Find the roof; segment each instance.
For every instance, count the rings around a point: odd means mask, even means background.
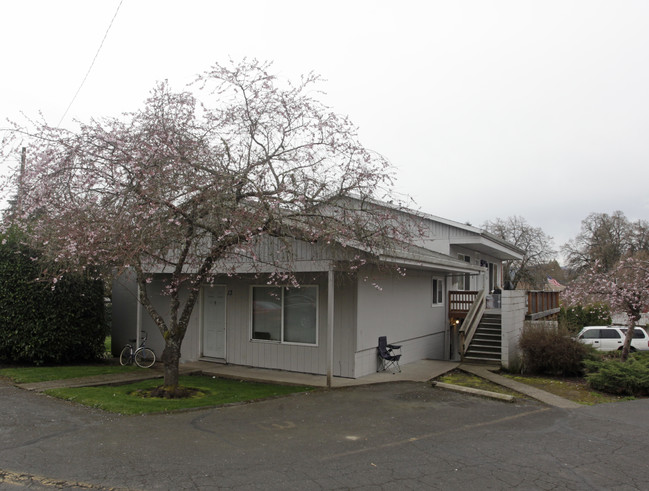
[[[525,251],[503,239],[482,229],[473,226],[420,211],[396,205],[390,202],[384,202],[369,199],[364,201],[380,206],[411,215],[427,220],[437,222],[462,231],[469,232],[470,235],[453,236],[449,238],[451,245],[461,245],[469,247],[482,253],[490,255],[502,260],[519,260],[524,258]],[[352,197],[352,199],[360,200],[360,198]]]
[[[425,269],[442,272],[472,273],[477,274],[485,269],[480,266],[474,265],[447,255],[416,246],[409,246],[406,248],[392,251],[380,255],[379,260],[383,262],[395,264],[407,267],[415,267],[419,269]]]

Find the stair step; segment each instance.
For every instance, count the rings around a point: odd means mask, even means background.
[[[493,358],[489,358],[475,357],[465,356],[463,360],[463,362],[469,363],[474,362],[474,363],[489,364],[499,365],[500,363],[500,358],[497,359]]]
[[[471,362],[471,361],[483,363],[498,364],[501,362],[502,339],[502,316],[498,314],[485,313],[482,318],[474,334],[470,345],[463,358],[463,360]]]
[[[465,356],[489,356],[500,359],[500,351],[499,349],[495,349],[491,350],[489,349],[481,348],[479,349],[473,349],[466,352]]]
[[[486,329],[482,328],[484,329],[477,329],[475,334],[485,334],[497,336],[501,336],[502,331],[500,330],[490,329]]]
[[[479,330],[474,334],[474,338],[476,336],[482,336],[500,339],[502,334],[501,331],[480,330]]]
[[[479,340],[475,340],[475,342],[471,344],[471,348],[476,347],[481,347],[494,348],[500,350],[501,348],[501,344],[502,343]]]
[[[463,359],[463,363],[469,362],[468,363],[474,362],[473,363],[489,364],[500,365],[501,363],[500,359],[491,358],[473,357],[466,357]]]

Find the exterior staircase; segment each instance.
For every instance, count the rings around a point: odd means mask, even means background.
[[[482,317],[469,346],[464,356],[463,361],[469,362],[495,364],[501,364],[502,332],[502,323],[500,313],[494,313],[487,311]]]

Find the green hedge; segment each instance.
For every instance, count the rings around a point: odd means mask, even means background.
[[[105,338],[107,331],[104,319],[104,294],[103,283],[78,276],[68,275],[60,279],[52,289],[53,283],[45,280],[37,280],[43,267],[39,253],[21,243],[21,234],[13,229],[0,236],[0,361],[7,363],[55,364],[88,361],[97,359],[103,355]]]
[[[634,353],[624,362],[613,358],[600,361],[590,361],[585,363],[588,371],[587,378],[588,383],[593,389],[616,395],[636,396],[641,397],[649,396],[649,354],[645,353]]]
[[[559,313],[559,324],[573,333],[577,333],[585,326],[610,325],[612,321],[610,309],[606,304],[596,303],[590,305],[562,306]]]

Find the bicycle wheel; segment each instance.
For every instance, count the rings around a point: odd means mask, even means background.
[[[135,362],[139,367],[144,368],[149,368],[154,364],[156,360],[155,353],[151,349],[147,348],[141,348],[136,351],[135,356]]]
[[[122,366],[129,365],[133,362],[132,355],[132,348],[129,344],[123,348],[123,349],[120,354],[119,361]]]

